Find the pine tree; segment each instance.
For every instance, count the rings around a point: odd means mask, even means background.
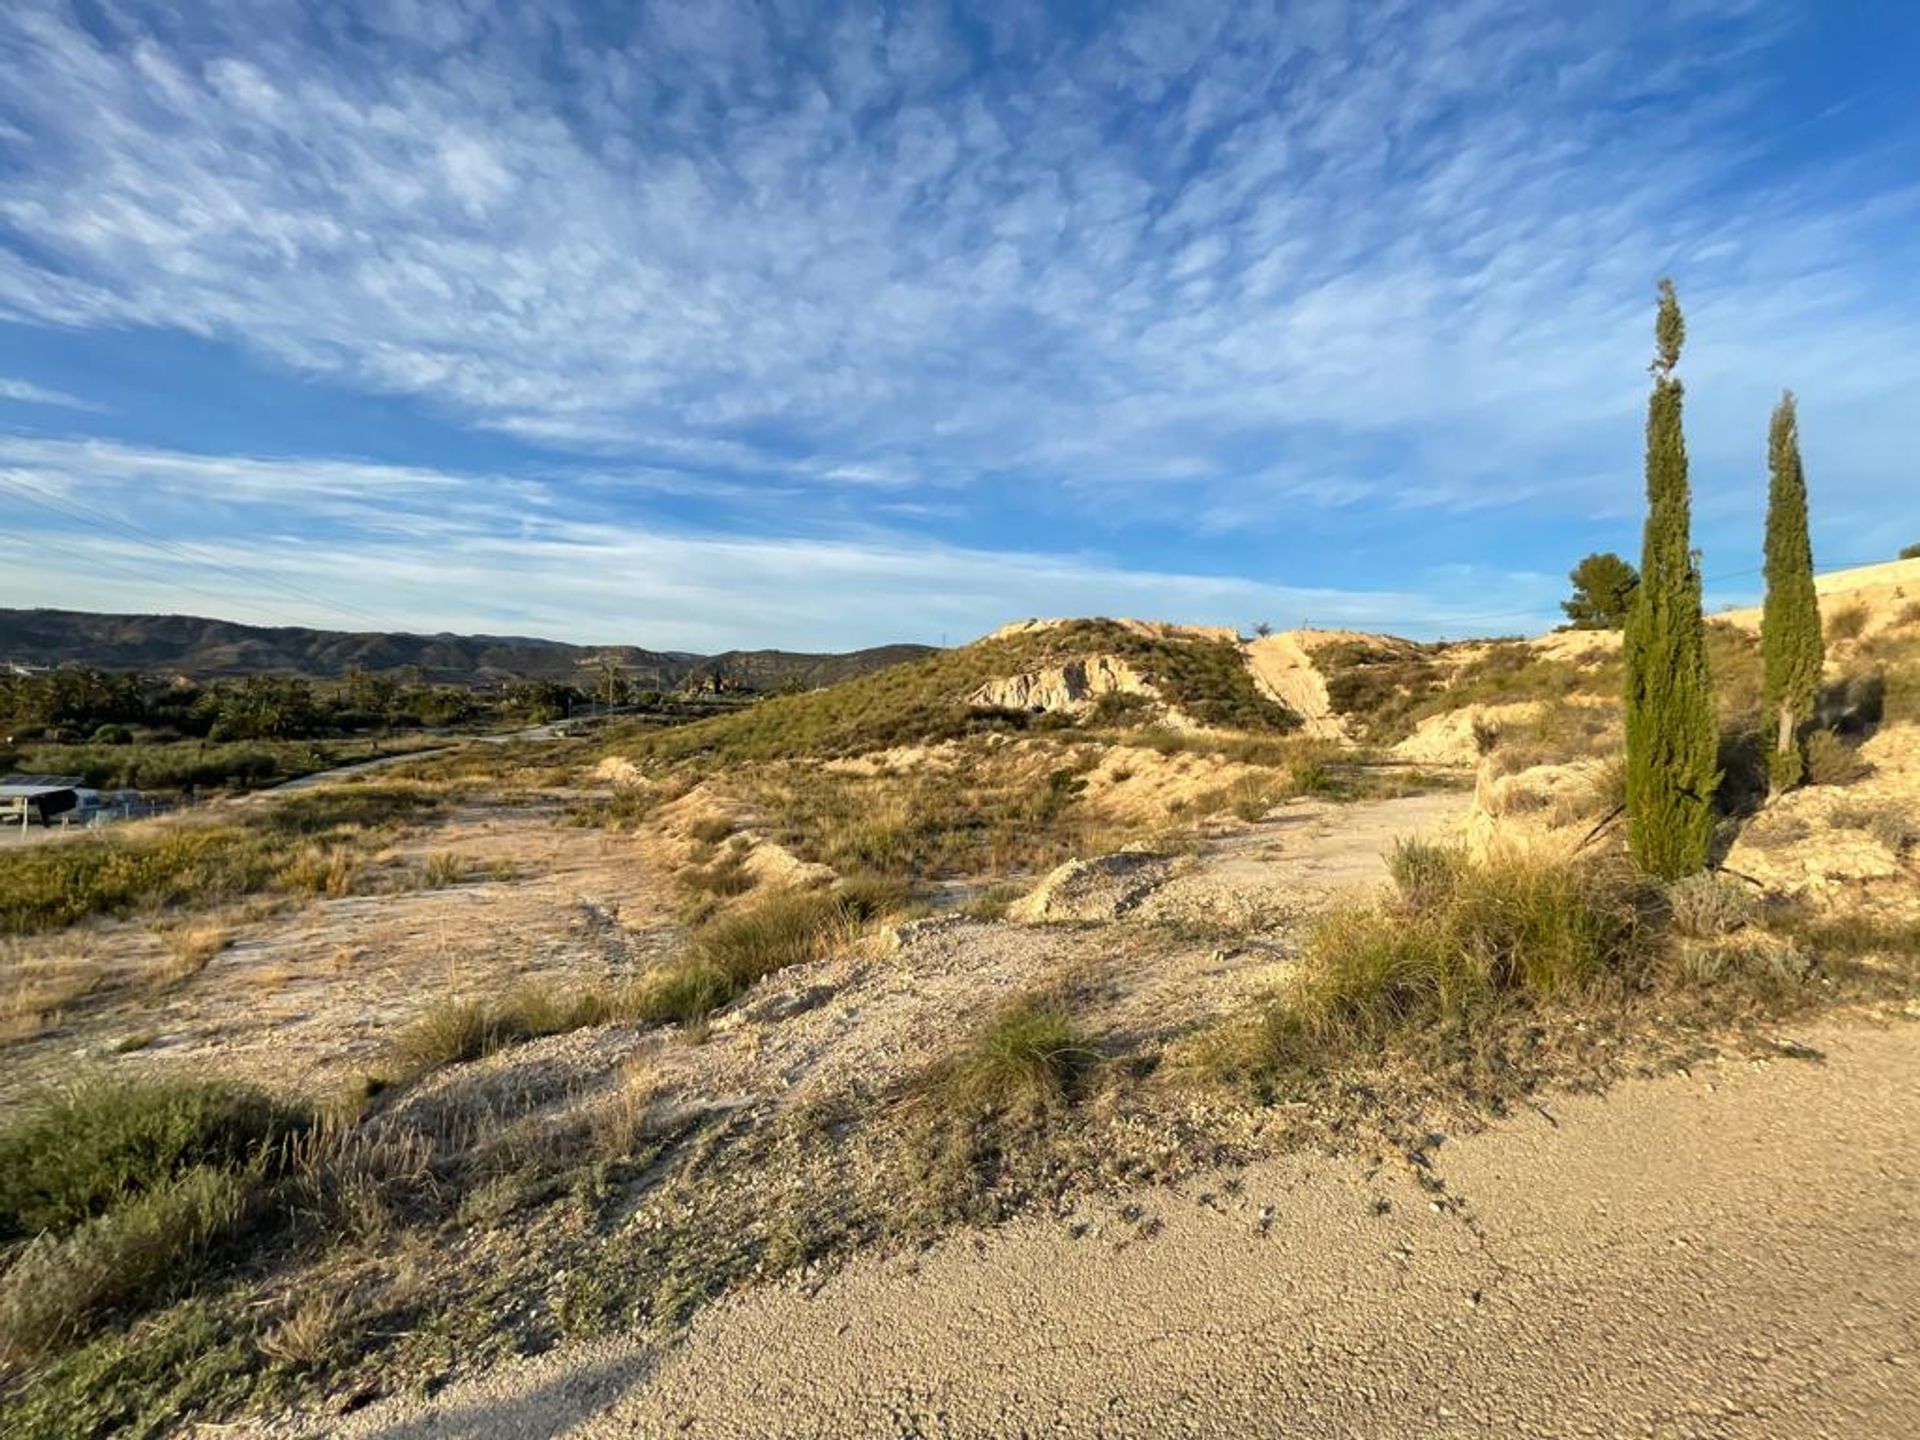
[[[1776,718],[1775,749],[1769,760],[1773,788],[1784,789],[1800,782],[1804,762],[1796,739],[1797,729],[1813,712],[1824,661],[1822,631],[1813,576],[1806,490],[1799,449],[1795,400],[1787,391],[1772,416],[1769,444],[1770,481],[1765,546],[1766,593],[1762,629],[1765,714]]]
[[[1573,589],[1569,599],[1560,603],[1568,617],[1570,628],[1578,630],[1619,630],[1624,627],[1640,577],[1631,564],[1613,552],[1600,552],[1587,555],[1569,574]]]
[[[1700,570],[1690,543],[1690,500],[1682,414],[1683,387],[1673,374],[1686,334],[1672,281],[1662,280],[1656,330],[1657,349],[1647,423],[1646,477],[1648,500],[1640,583],[1625,632],[1627,791],[1630,849],[1642,869],[1669,881],[1701,870],[1707,861],[1713,821],[1713,795],[1718,783],[1716,719],[1706,658]]]

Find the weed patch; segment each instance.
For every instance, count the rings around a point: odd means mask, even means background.
[[[1099,1060],[1099,1051],[1078,1021],[1068,998],[1055,990],[1017,996],[980,1023],[951,1056],[929,1068],[917,1082],[909,1103],[920,1119],[926,1202],[933,1210],[979,1215],[991,1192],[1004,1183],[1082,1094]]]
[[[178,1292],[258,1219],[312,1117],[251,1089],[222,1082],[96,1080],[39,1097],[0,1138],[0,1238],[30,1237],[0,1279],[0,1363],[18,1367],[56,1347],[83,1338],[114,1316],[136,1313]]]
[[[1219,1037],[1204,1058],[1216,1073],[1261,1084],[1308,1082],[1322,1070],[1392,1046],[1443,1048],[1464,1038],[1507,1006],[1579,995],[1604,984],[1637,978],[1654,952],[1647,897],[1630,877],[1609,869],[1523,860],[1471,863],[1462,852],[1424,844],[1402,844],[1391,859],[1397,888],[1388,899],[1334,909],[1314,929],[1293,982],[1249,1023]]]

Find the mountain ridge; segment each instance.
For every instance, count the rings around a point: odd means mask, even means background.
[[[791,652],[774,649],[731,650],[711,655],[630,645],[581,645],[539,637],[393,631],[343,631],[301,626],[261,626],[203,616],[116,613],[46,608],[0,608],[0,662],[45,666],[83,664],[105,669],[176,673],[200,680],[275,673],[335,679],[357,668],[376,673],[416,670],[424,682],[466,684],[535,680],[570,681],[610,661],[635,682],[665,688],[720,674],[728,684],[756,690],[828,684],[931,653],[934,647],[902,643],[846,652]]]

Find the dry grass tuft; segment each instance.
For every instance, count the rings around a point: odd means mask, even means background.
[[[1337,907],[1319,922],[1289,986],[1248,1023],[1214,1037],[1201,1059],[1217,1075],[1265,1084],[1284,1076],[1304,1078],[1388,1044],[1420,1045],[1423,1035],[1458,1037],[1510,1005],[1573,996],[1641,973],[1655,951],[1649,897],[1631,876],[1604,865],[1587,866],[1516,858],[1474,863],[1460,849],[1410,841],[1391,857],[1397,890],[1376,903]]]
[[[1704,873],[1682,879],[1667,886],[1667,899],[1672,926],[1679,934],[1689,938],[1706,940],[1724,937],[1752,924],[1760,917],[1760,899],[1750,887],[1731,877]]]
[[[344,1334],[351,1328],[355,1317],[350,1293],[333,1289],[321,1289],[298,1299],[284,1319],[265,1332],[257,1342],[260,1353],[269,1359],[296,1369],[314,1366],[333,1353]]]
[[[1869,620],[1869,614],[1865,606],[1857,603],[1836,609],[1826,616],[1824,627],[1825,639],[1829,645],[1856,639],[1864,632]]]
[[[1855,748],[1831,730],[1821,729],[1815,731],[1808,737],[1805,755],[1805,777],[1808,784],[1818,785],[1843,786],[1865,777],[1872,769]]]
[[[235,936],[228,928],[215,921],[179,924],[165,932],[166,957],[156,968],[155,979],[163,984],[177,983],[202,971],[215,958],[232,945]]]

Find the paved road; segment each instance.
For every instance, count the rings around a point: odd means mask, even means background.
[[[1252,1168],[1240,1194],[1143,1195],[1156,1235],[1109,1212],[1083,1239],[1048,1221],[953,1240],[921,1258],[863,1261],[810,1297],[789,1286],[753,1293],[705,1313],[684,1343],[658,1353],[630,1343],[561,1352],[497,1371],[429,1402],[403,1401],[305,1431],[395,1440],[537,1436],[1426,1436],[1889,1437],[1920,1432],[1920,1029],[1832,1029],[1806,1036],[1824,1060],[1726,1061],[1681,1078],[1626,1084],[1603,1098],[1568,1099],[1437,1151],[1436,1168],[1465,1211],[1448,1214],[1398,1170],[1300,1158]]]

